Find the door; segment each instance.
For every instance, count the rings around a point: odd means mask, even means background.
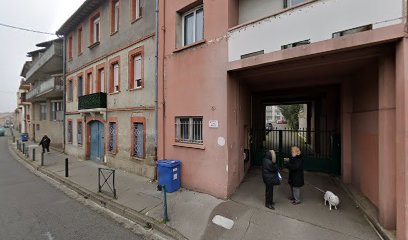
[[[94,161],[98,163],[103,163],[104,155],[104,126],[101,122],[97,121],[95,121],[90,123],[90,160]]]

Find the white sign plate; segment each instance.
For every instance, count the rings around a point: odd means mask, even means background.
[[[218,128],[219,127],[219,123],[218,120],[210,120],[209,123],[209,128]]]

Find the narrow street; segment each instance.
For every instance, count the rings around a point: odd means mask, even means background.
[[[8,151],[7,142],[7,137],[0,137],[0,204],[0,239],[27,240],[48,240],[99,239],[143,239],[143,236],[137,236],[117,223],[97,213],[76,201],[70,198],[41,179],[28,171],[25,167],[12,158]]]

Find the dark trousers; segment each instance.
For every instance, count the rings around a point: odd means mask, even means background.
[[[271,185],[267,184],[266,184],[265,201],[265,205],[273,205],[273,199],[274,185],[270,184]]]
[[[43,144],[42,149],[42,151],[44,154],[46,149],[48,153],[50,152],[49,147],[50,146],[44,146]]]

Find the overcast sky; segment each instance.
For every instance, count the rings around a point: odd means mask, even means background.
[[[26,53],[36,49],[35,44],[55,38],[49,35],[44,35],[11,29],[0,26],[0,112],[10,112],[15,110],[16,106],[16,95],[21,77],[19,76],[23,65],[26,60]],[[54,33],[75,11],[85,0],[14,0],[12,1],[0,0],[1,5],[0,12],[0,23],[5,24],[42,31]]]

